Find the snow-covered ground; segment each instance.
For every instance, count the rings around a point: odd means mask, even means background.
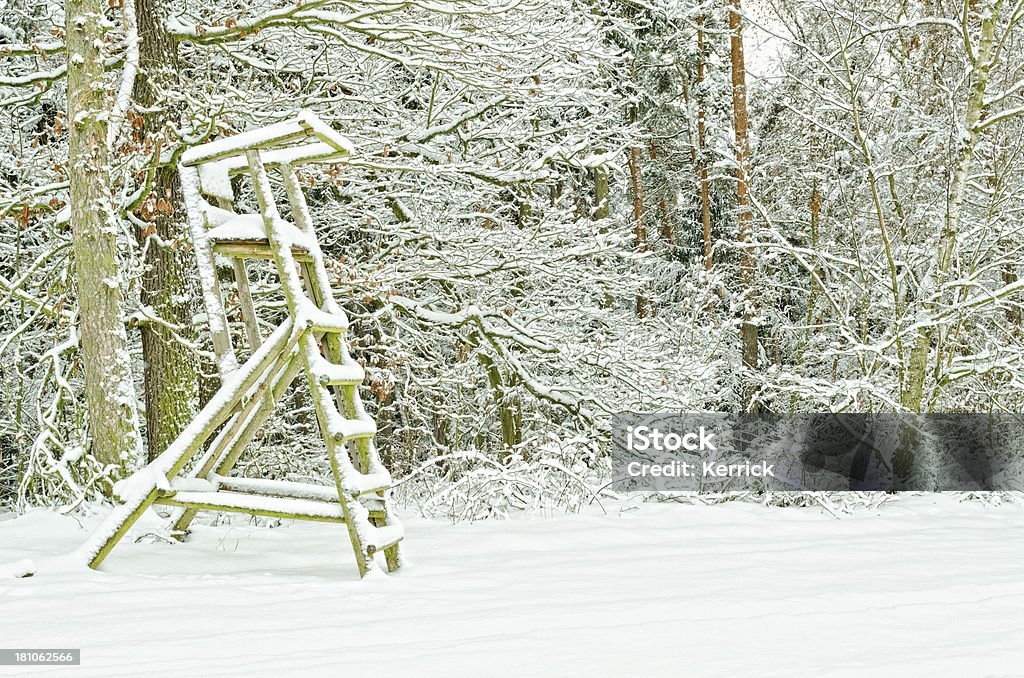
[[[27,579],[0,579],[0,647],[82,648],[82,667],[26,671],[73,676],[366,675],[435,676],[949,676],[1024,675],[1024,508],[1018,505],[986,507],[945,496],[899,498],[879,509],[836,518],[818,510],[769,508],[739,503],[708,507],[673,505],[610,506],[586,515],[457,525],[409,519],[405,552],[413,563],[398,575],[359,581],[343,527],[289,522],[273,529],[252,527],[244,516],[216,526],[199,526],[190,542],[174,546],[149,538],[123,541],[98,572],[47,567],[46,556],[75,548],[86,535],[77,521],[44,510],[0,518],[0,562],[33,557],[41,572]],[[145,520],[141,532],[161,525],[154,516]]]

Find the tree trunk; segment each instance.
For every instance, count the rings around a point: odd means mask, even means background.
[[[102,463],[122,467],[140,451],[136,400],[124,321],[117,251],[117,226],[110,196],[110,174],[107,141],[108,99],[104,82],[104,24],[105,4],[100,0],[66,0],[67,88],[69,131],[70,202],[79,310],[82,358],[93,455]]]
[[[736,185],[738,212],[738,241],[742,246],[751,240],[753,220],[748,185],[750,155],[741,9],[740,0],[729,0],[731,5],[729,15],[733,110],[737,165],[736,172]],[[758,366],[758,329],[752,322],[751,297],[754,291],[755,275],[755,263],[748,250],[742,248],[740,258],[740,280],[745,299],[741,328],[742,363],[745,371],[755,371]],[[743,407],[751,411],[756,410],[756,404],[752,402],[753,392],[751,385],[747,382],[742,389]]]
[[[936,268],[931,288],[935,295],[940,295],[950,271],[964,209],[966,190],[974,152],[980,133],[978,126],[985,108],[984,100],[990,71],[992,67],[997,43],[996,32],[1003,0],[996,0],[980,11],[982,17],[979,43],[972,61],[972,75],[964,121],[965,137],[961,142],[953,172],[944,227],[939,239]],[[923,327],[918,333],[908,359],[906,383],[901,394],[901,404],[910,411],[921,412],[923,405],[923,389],[933,337],[933,327]],[[925,308],[929,313],[935,310],[935,303],[925,302]]]
[[[642,172],[640,164],[640,148],[635,146],[630,148],[630,170],[632,201],[632,211],[634,226],[635,244],[638,250],[643,251],[647,249],[647,239],[644,224],[644,201],[642,181]]]
[[[672,213],[667,196],[663,193],[659,199],[659,211],[662,223],[661,233],[667,243],[674,248],[675,244],[675,234],[672,219]],[[669,252],[671,257],[674,253],[674,249]]]
[[[506,392],[506,386],[510,389],[514,388],[517,383],[516,374],[510,373],[507,380],[503,380],[501,373],[496,363],[485,353],[481,351],[478,355],[479,361],[486,371],[493,398],[498,410],[501,432],[502,448],[499,452],[499,459],[503,460],[509,456],[511,450],[522,442],[522,418],[521,403]],[[479,346],[483,341],[479,335],[473,334],[470,339],[473,344]]]
[[[606,219],[610,215],[609,194],[609,179],[607,170],[602,167],[597,167],[594,172],[595,200],[595,207],[593,213],[593,218],[597,220]]]
[[[641,148],[633,145],[630,149],[630,172],[635,243],[637,250],[642,252],[647,250],[647,237],[644,222],[644,201],[642,179],[642,173],[640,162]],[[635,312],[638,317],[646,317],[648,310],[648,300],[641,294],[636,295]]]
[[[704,154],[705,144],[705,113],[704,98],[701,90],[696,98],[697,108],[697,148],[696,159],[699,168],[700,188],[700,196],[702,212],[704,265],[706,270],[711,270],[713,263],[712,244],[712,234],[710,208],[709,180],[707,164]],[[703,14],[697,18],[697,41],[698,47],[697,80],[698,86],[703,84],[705,76]]]
[[[187,242],[183,203],[177,171],[173,166],[158,166],[150,195],[144,205],[141,216],[149,223],[141,238],[146,244],[145,267],[142,281],[141,302],[166,323],[178,328],[176,333],[189,340],[194,338],[192,319],[195,313],[195,276],[191,274],[190,249],[181,245]],[[145,370],[148,455],[151,460],[169,446],[194,416],[197,403],[198,378],[196,358],[190,349],[174,338],[174,333],[162,323],[148,322],[141,326]],[[154,140],[163,138],[165,126],[169,121],[167,92],[179,91],[177,42],[161,23],[167,11],[162,0],[137,0],[140,46],[140,74],[136,81],[135,98],[143,112],[143,131]]]
[[[670,189],[665,183],[655,189],[658,194],[658,212],[661,222],[661,233],[669,246],[668,256],[671,257],[675,254],[675,235],[672,220],[672,212],[669,208],[668,193]],[[651,138],[648,145],[649,152],[648,157],[654,167],[658,159],[658,152],[655,140]]]
[[[632,208],[635,242],[636,249],[642,252],[647,250],[647,236],[644,221],[645,211],[642,172],[640,161],[642,150],[641,146],[633,145],[630,149],[630,158],[629,163],[631,187]],[[636,298],[635,313],[639,318],[648,314],[648,301],[642,294],[638,294]],[[639,118],[635,107],[631,107],[629,113],[629,121],[635,124]]]

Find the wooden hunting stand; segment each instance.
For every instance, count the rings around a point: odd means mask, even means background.
[[[383,552],[389,572],[400,567],[398,546],[404,531],[392,514],[387,497],[392,480],[377,454],[373,439],[377,427],[362,405],[358,391],[365,372],[350,356],[344,337],[349,322],[334,298],[309,212],[294,166],[304,162],[324,162],[347,156],[353,151],[352,144],[308,111],[294,119],[194,147],[183,154],[179,168],[210,330],[223,386],[180,435],[161,455],[116,488],[123,501],[82,547],[91,568],[96,568],[151,504],[181,507],[172,529],[183,535],[200,509],[346,524],[361,576],[376,568],[374,553]],[[305,373],[333,475],[334,487],[230,476],[231,471],[280,398],[301,371]],[[261,334],[249,288],[245,259],[272,259],[289,309],[287,318],[265,339]],[[240,366],[235,354],[214,264],[216,253],[231,259],[250,357]],[[245,173],[250,177],[261,214],[235,213],[231,176]],[[274,199],[269,173],[275,170],[281,179],[293,221],[282,219]]]

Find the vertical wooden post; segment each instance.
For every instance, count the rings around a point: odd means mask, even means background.
[[[181,166],[180,171],[182,179],[182,191],[188,210],[189,225],[196,257],[199,263],[198,270],[203,294],[203,298],[219,373],[223,382],[238,366],[237,360],[234,354],[220,287],[216,275],[215,262],[211,244],[206,235],[206,222],[202,206],[203,202],[198,171],[195,167]]]
[[[255,352],[260,347],[262,340],[249,284],[246,264],[244,259],[232,256],[231,260],[236,284],[246,337],[251,352]],[[224,210],[233,211],[232,201],[222,198],[218,198],[218,206]]]

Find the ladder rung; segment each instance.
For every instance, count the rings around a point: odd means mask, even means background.
[[[318,308],[304,296],[298,300],[297,316],[306,322],[306,327],[316,332],[329,333],[345,333],[349,326],[347,316],[343,313],[328,313]]]
[[[341,365],[330,362],[321,355],[316,355],[310,362],[310,369],[320,384],[325,386],[332,385],[360,385],[365,377],[365,372],[359,364],[354,362]]]
[[[373,501],[374,496],[366,494],[392,488],[393,480],[389,472],[382,468],[378,470],[364,474],[354,470],[344,480],[343,489],[354,497],[360,497],[362,501]]]
[[[387,484],[370,488],[357,490],[352,492],[352,496],[361,500],[371,495],[376,495],[376,493],[386,491],[392,489],[392,483],[387,483]]]
[[[262,516],[330,522],[345,522],[344,513],[339,500],[332,502],[286,497],[259,495],[221,491],[216,492],[181,492],[158,498],[155,503],[204,510],[245,513]],[[382,502],[364,502],[368,509],[370,516],[376,518],[385,516]]]
[[[404,539],[404,529],[399,525],[391,525],[382,527],[374,528],[376,539],[366,545],[368,554],[371,555],[378,551],[382,551],[399,543]]]
[[[326,421],[326,427],[329,435],[337,442],[342,442],[353,439],[373,437],[377,431],[376,424],[372,417],[364,413],[360,418],[347,418],[339,412],[328,389],[317,382],[313,387],[319,390],[321,405]]]
[[[377,430],[375,422],[371,419],[347,419],[340,417],[332,417],[329,426],[329,431],[336,441],[340,442],[362,438],[372,437],[376,434]]]
[[[210,479],[222,490],[266,496],[273,496],[334,502],[339,501],[337,487],[287,481],[234,477],[228,477],[213,475]]]

